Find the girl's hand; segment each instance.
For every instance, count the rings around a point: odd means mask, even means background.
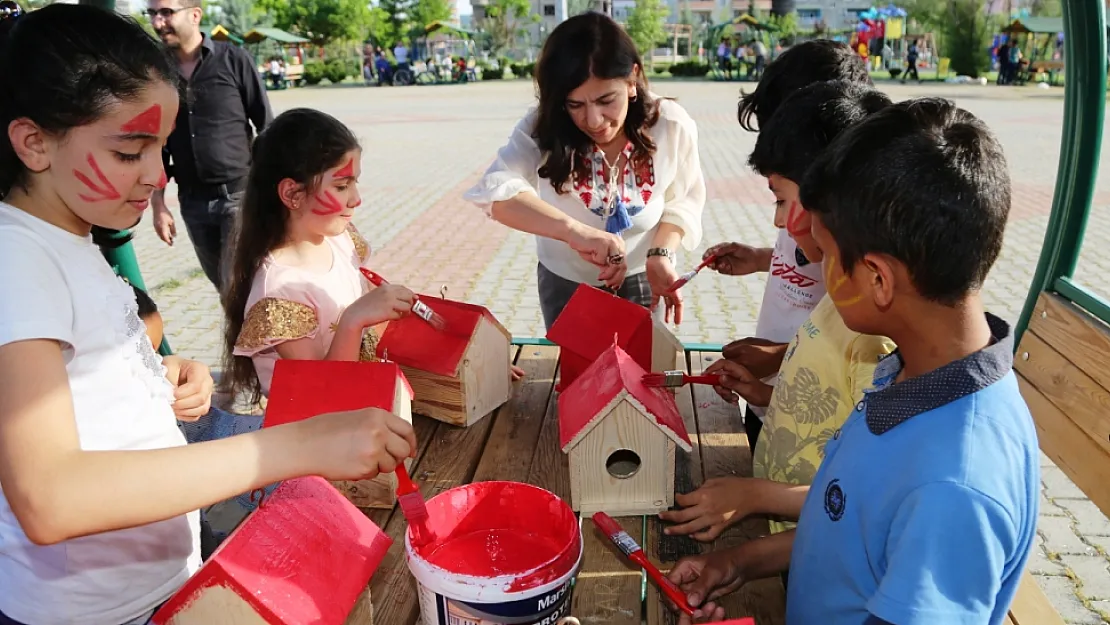
[[[714,254],[718,257],[710,266],[713,270],[725,275],[742,276],[760,271],[759,262],[760,253],[757,249],[741,243],[727,242],[711,246],[703,255],[703,260]]]
[[[415,300],[415,294],[406,287],[392,284],[385,284],[363,295],[348,307],[342,315],[341,322],[349,326],[362,330],[386,321],[399,319],[410,312]]]
[[[750,508],[753,498],[747,487],[750,478],[734,477],[708,479],[701,487],[688,494],[676,494],[676,502],[685,509],[660,512],[659,517],[665,521],[679,524],[663,530],[668,535],[691,535],[696,540],[703,542],[712,542],[728,527],[739,522],[752,513]]]
[[[178,420],[189,422],[195,421],[209,412],[214,386],[214,380],[207,366],[197,361],[185,359],[175,356],[167,356],[162,360],[167,369],[167,378],[175,386],[173,410]]]
[[[578,222],[572,222],[566,243],[585,260],[601,269],[598,279],[609,287],[615,289],[620,287],[627,271],[624,240],[617,236],[601,230],[587,226]]]
[[[720,383],[713,388],[728,403],[737,403],[736,395],[743,399],[749,404],[762,407],[769,405],[774,387],[766,384],[746,368],[730,360],[723,358],[714,362],[704,370],[705,375],[720,375]]]
[[[389,412],[375,407],[358,410],[325,414],[301,422],[307,430],[309,461],[314,473],[331,480],[356,480],[373,478],[380,473],[390,473],[407,458],[415,456],[417,441],[412,425]]]
[[[674,325],[680,324],[682,319],[683,301],[680,290],[676,290],[672,293],[668,293],[669,289],[680,277],[676,271],[670,259],[665,256],[652,256],[647,259],[646,270],[647,277],[652,293],[652,309],[654,310],[662,298],[665,305],[665,322],[670,323],[673,317]]]

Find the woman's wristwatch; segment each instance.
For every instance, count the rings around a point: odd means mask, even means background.
[[[647,252],[647,257],[650,258],[656,256],[663,256],[669,259],[673,264],[676,260],[676,253],[671,249],[663,247],[656,247],[654,248],[650,248]]]

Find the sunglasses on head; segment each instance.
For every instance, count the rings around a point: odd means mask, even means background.
[[[170,19],[179,12],[187,9],[191,7],[182,7],[180,8],[174,8],[148,9],[144,13],[149,19],[153,19],[156,17],[160,17],[164,19]]]

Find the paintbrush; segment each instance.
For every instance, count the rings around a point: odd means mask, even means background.
[[[714,254],[704,259],[695,269],[684,274],[668,289],[667,293],[673,293],[686,284],[698,274],[703,269],[710,264],[717,260],[717,255]]]
[[[620,526],[613,518],[603,512],[594,513],[592,518],[596,526],[631,560],[640,566],[667,597],[681,610],[688,615],[693,615],[694,610],[686,600],[685,593],[668,579],[650,562],[641,548]]]
[[[689,384],[696,384],[719,385],[720,377],[716,375],[705,375],[691,376],[679,370],[661,372],[659,373],[648,373],[643,375],[642,382],[645,386],[651,387],[674,388],[680,387]]]
[[[446,319],[433,310],[417,297],[414,296],[414,301],[411,310],[414,314],[429,323],[432,327],[438,331],[444,331],[447,326]],[[373,284],[378,287],[389,284],[383,277],[364,267],[359,267],[362,274]]]
[[[397,491],[397,503],[413,531],[414,541],[420,544],[426,544],[429,540],[430,531],[427,526],[428,514],[426,503],[420,493],[419,489],[412,480],[403,462],[395,470],[398,484]]]

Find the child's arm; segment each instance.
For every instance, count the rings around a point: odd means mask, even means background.
[[[417,444],[410,424],[383,411],[369,410],[331,414],[212,442],[150,451],[85,451],[80,448],[67,372],[60,344],[52,340],[26,340],[0,345],[0,378],[5,385],[0,397],[0,486],[27,537],[37,544],[52,544],[80,536],[142,525],[168,519],[274,482],[305,475],[320,475],[330,479],[356,479],[395,469],[397,462],[411,454]]]
[[[708,479],[701,487],[688,494],[676,494],[676,501],[683,509],[663,512],[658,515],[665,521],[680,524],[664,529],[667,535],[691,535],[694,539],[705,542],[714,540],[727,528],[754,514],[768,515],[788,520],[797,520],[810,487],[782,483],[758,478],[728,477]]]
[[[727,275],[741,276],[753,273],[769,271],[773,253],[773,248],[756,248],[737,242],[718,243],[710,248],[703,254],[703,260],[715,254],[718,258],[710,265],[715,271]]]
[[[278,354],[282,359],[310,360],[358,361],[365,329],[383,322],[399,319],[411,310],[415,296],[409,289],[399,285],[386,284],[370,291],[359,298],[342,313],[330,345],[327,351],[323,352],[315,341],[309,338],[299,339],[283,342],[275,346]]]

